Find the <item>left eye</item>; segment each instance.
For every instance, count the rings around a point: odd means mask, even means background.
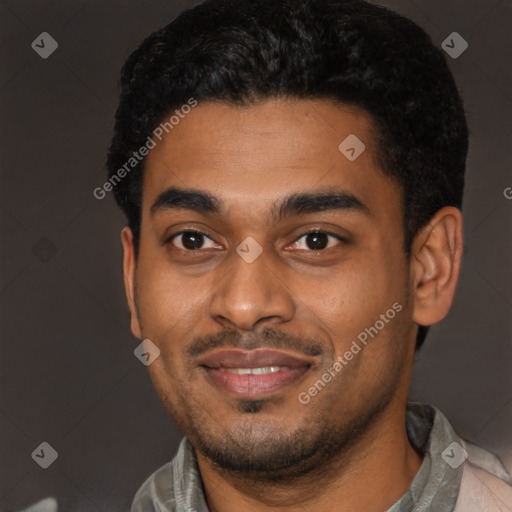
[[[340,236],[331,233],[320,231],[316,231],[312,232],[306,233],[294,242],[294,246],[298,246],[297,248],[301,250],[309,250],[318,251],[330,248],[343,240]]]

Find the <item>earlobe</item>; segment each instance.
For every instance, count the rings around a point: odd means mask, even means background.
[[[447,314],[452,304],[458,279],[462,254],[462,216],[460,210],[453,207],[445,207],[437,212],[428,224],[419,232],[414,241],[411,253],[411,281],[413,288],[412,292],[414,296],[414,321],[421,325],[432,325],[442,320]]]
[[[121,233],[121,238],[124,252],[123,263],[123,270],[125,290],[126,296],[131,318],[131,331],[136,338],[141,339],[142,335],[137,311],[135,293],[135,278],[136,264],[133,237],[133,233],[129,227],[124,227]]]

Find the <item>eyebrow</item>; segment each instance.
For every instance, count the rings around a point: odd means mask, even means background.
[[[275,204],[271,211],[272,220],[277,223],[287,218],[299,215],[315,213],[324,211],[345,210],[359,212],[371,217],[371,211],[362,201],[352,194],[338,189],[327,189],[327,190],[304,193],[295,193],[285,197]],[[205,191],[193,189],[183,189],[175,187],[171,187],[160,193],[150,208],[151,216],[160,211],[186,209],[202,213],[220,215],[224,211],[221,200]]]

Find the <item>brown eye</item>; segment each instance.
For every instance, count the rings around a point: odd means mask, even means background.
[[[300,250],[319,251],[330,248],[340,243],[345,242],[343,238],[336,234],[323,231],[314,231],[303,234],[293,245]]]
[[[329,238],[328,234],[322,233],[311,233],[306,236],[306,244],[310,250],[320,250],[324,249],[328,246]]]
[[[215,243],[205,234],[198,231],[189,230],[177,233],[170,237],[169,242],[180,249],[191,251],[215,247]],[[210,245],[206,245],[209,241]]]

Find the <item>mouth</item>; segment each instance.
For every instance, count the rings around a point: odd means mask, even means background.
[[[298,354],[268,349],[243,350],[231,349],[216,351],[206,355],[199,361],[199,366],[203,368],[211,383],[223,391],[238,398],[249,398],[262,397],[281,390],[295,383],[305,375],[313,365],[314,361],[310,358]]]

